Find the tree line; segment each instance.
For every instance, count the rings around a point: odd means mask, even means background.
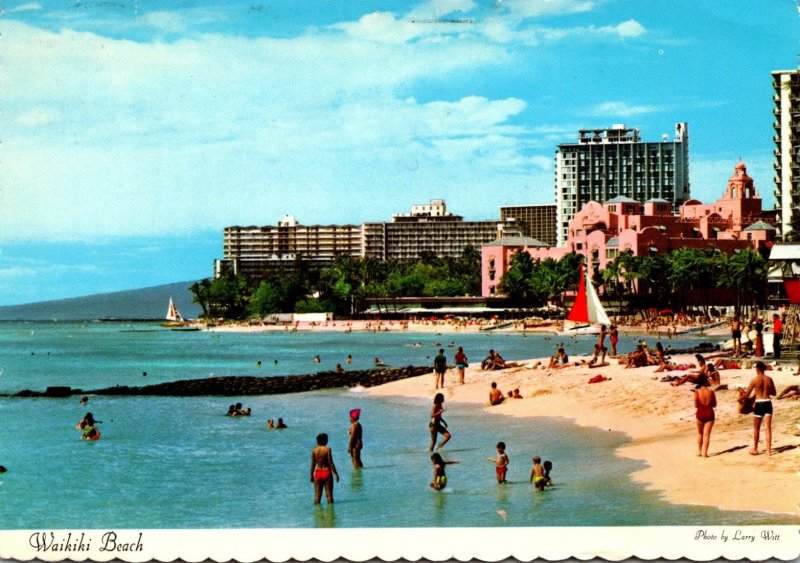
[[[194,302],[201,306],[203,318],[238,320],[263,317],[275,313],[291,313],[332,312],[339,317],[355,317],[367,308],[367,299],[373,297],[412,297],[481,295],[480,253],[475,247],[467,246],[457,257],[443,257],[425,251],[417,260],[385,260],[338,255],[330,265],[320,270],[300,256],[286,268],[258,276],[225,275],[213,280],[204,279],[189,286]]]
[[[285,269],[259,276],[227,275],[197,282],[190,287],[194,302],[202,308],[204,318],[238,320],[263,317],[275,313],[333,312],[337,317],[354,317],[367,309],[367,298],[478,296],[481,292],[481,262],[479,250],[467,246],[458,257],[442,257],[426,252],[415,260],[405,261],[355,257],[339,255],[324,269],[315,268],[301,257]],[[623,251],[601,271],[595,271],[593,280],[607,304],[632,312],[648,308],[683,310],[690,305],[708,315],[713,305],[732,305],[738,314],[745,308],[766,306],[767,269],[765,256],[750,248],[728,255],[713,247],[702,249],[682,248],[660,255],[634,256],[630,250]],[[535,307],[550,304],[563,305],[564,294],[577,288],[578,265],[585,258],[573,252],[560,259],[535,260],[526,252],[518,252],[511,257],[509,268],[499,281],[497,291],[516,307]]]
[[[713,247],[703,249],[679,248],[664,254],[636,256],[629,250],[623,251],[602,270],[594,272],[593,283],[602,288],[601,295],[610,304],[615,304],[622,310],[633,312],[651,308],[679,311],[691,306],[699,308],[707,317],[714,305],[733,306],[736,314],[753,307],[765,308],[767,300],[767,269],[766,258],[750,247],[728,255]],[[549,302],[561,304],[561,297],[566,291],[575,289],[578,264],[583,258],[575,253],[569,254],[559,260],[533,260],[527,252],[519,252],[512,256],[508,272],[500,280],[498,291],[507,295],[522,305],[533,306]]]

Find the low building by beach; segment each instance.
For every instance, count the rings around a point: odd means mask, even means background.
[[[621,195],[602,204],[591,200],[570,220],[566,244],[562,246],[549,246],[528,237],[505,237],[482,246],[482,296],[497,295],[497,286],[509,267],[511,256],[517,252],[527,252],[535,259],[559,259],[572,251],[585,256],[587,261],[602,270],[622,252],[629,250],[635,256],[667,253],[678,248],[705,248],[711,246],[729,254],[748,247],[759,249],[771,246],[776,236],[773,217],[762,210],[762,199],[755,190],[753,179],[747,175],[746,165],[740,161],[736,166],[722,197],[708,205],[692,198],[681,205],[678,215],[672,213],[672,203],[661,199],[651,199],[643,204]]]

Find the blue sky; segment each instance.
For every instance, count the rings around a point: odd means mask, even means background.
[[[0,305],[69,297],[207,277],[221,252],[224,226],[275,224],[286,213],[309,225],[383,220],[433,198],[446,198],[450,210],[471,219],[496,218],[501,205],[554,202],[553,159],[557,144],[575,141],[579,128],[598,128],[620,123],[640,128],[644,140],[658,140],[678,122],[689,122],[691,191],[694,198],[710,202],[720,195],[740,156],[745,161],[766,206],[773,206],[771,70],[798,67],[800,19],[794,0],[652,0],[433,0],[418,2],[269,0],[175,2],[61,1],[5,2],[2,18],[0,216]]]

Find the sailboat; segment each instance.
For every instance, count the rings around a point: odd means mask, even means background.
[[[573,306],[566,318],[564,329],[564,334],[595,334],[600,332],[599,325],[604,325],[608,326],[612,324],[590,279],[589,269],[585,269],[582,262],[579,267],[579,282],[578,289]]]
[[[200,330],[199,327],[189,325],[174,304],[172,298],[170,297],[166,316],[166,320],[161,326],[167,327],[173,330],[188,331],[195,331]]]
[[[175,305],[171,297],[170,296],[166,318],[167,321],[178,322],[183,323],[184,320],[182,316]]]

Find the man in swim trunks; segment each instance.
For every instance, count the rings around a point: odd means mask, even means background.
[[[731,331],[733,343],[733,355],[738,358],[741,354],[741,324],[738,316],[734,316],[731,325]]]
[[[501,441],[497,445],[497,458],[488,458],[489,460],[496,464],[496,475],[498,484],[502,484],[506,483],[507,468],[509,461],[508,455],[505,452],[505,443]]]
[[[314,484],[315,496],[314,504],[319,504],[321,501],[322,490],[325,489],[327,501],[330,504],[334,502],[333,493],[333,475],[339,482],[339,477],[332,456],[331,449],[327,446],[328,440],[327,434],[321,433],[316,437],[317,446],[312,450],[310,475],[312,484]]]
[[[444,354],[444,349],[440,349],[434,360],[434,369],[436,380],[435,389],[444,388],[445,376],[447,369],[447,360]]]
[[[772,405],[770,397],[776,395],[776,389],[773,379],[765,374],[766,368],[765,364],[760,361],[755,364],[756,377],[752,379],[744,394],[745,398],[755,393],[754,420],[754,445],[750,452],[753,455],[758,455],[758,445],[761,425],[763,420],[765,424],[765,438],[767,455],[771,457],[771,449],[772,433],[771,429],[772,415]]]

